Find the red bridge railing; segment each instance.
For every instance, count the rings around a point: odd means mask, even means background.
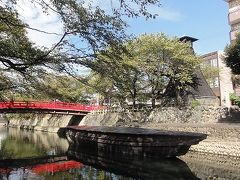
[[[52,173],[66,171],[70,169],[78,169],[84,166],[82,163],[75,161],[71,160],[71,161],[62,162],[52,163],[36,165],[36,166],[32,168],[32,171],[38,174],[42,173],[46,173],[47,172]]]
[[[75,111],[80,111],[89,112],[94,110],[98,110],[105,109],[105,107],[104,106],[94,105],[85,105],[76,103],[72,103],[53,101],[48,102],[34,101],[10,101],[8,102],[0,102],[0,109],[33,109],[52,110],[56,110]]]
[[[68,160],[70,161],[60,162],[49,163],[43,164],[39,164],[32,167],[30,166],[24,167],[24,169],[26,169],[30,170],[30,169],[35,173],[39,174],[44,173],[50,173],[63,172],[72,169],[78,169],[83,167],[84,165],[82,163],[72,160]],[[10,172],[14,171],[14,168],[8,167],[6,168],[0,168],[0,174],[6,175],[12,173]]]

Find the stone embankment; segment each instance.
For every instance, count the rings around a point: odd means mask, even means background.
[[[223,120],[227,119],[229,115],[228,113],[228,109],[219,107],[211,106],[199,106],[194,108],[188,107],[190,108],[184,108],[180,109],[175,107],[167,107],[156,109],[152,111],[148,109],[143,109],[139,111],[135,112],[126,110],[118,110],[111,112],[97,111],[93,113],[89,114],[82,120],[80,124],[85,125],[99,125],[122,126],[141,126],[142,124],[153,123],[159,124],[164,123],[184,123],[182,124],[189,123],[216,123]]]
[[[98,111],[91,113],[84,117],[65,115],[38,115],[26,117],[22,116],[12,117],[9,120],[9,126],[52,132],[57,132],[60,127],[64,127],[68,125],[77,125],[104,126],[114,126],[137,127],[168,130],[196,132],[204,133],[208,134],[208,138],[197,145],[192,146],[189,152],[186,155],[179,157],[184,160],[197,177],[201,179],[239,179],[240,170],[240,109],[233,109],[229,111],[225,108],[221,108],[212,106],[197,106],[199,107],[185,109],[171,108],[163,108],[152,111],[147,109],[137,112],[133,112],[124,110],[118,111]]]
[[[239,179],[240,171],[240,157],[227,156],[223,155],[208,154],[200,152],[194,152],[190,151],[185,155],[180,157],[183,161],[187,163],[188,166],[195,175],[196,176],[201,179],[216,179],[227,180]]]
[[[240,125],[238,117],[240,118],[240,114],[234,113],[234,119],[231,119],[231,115],[226,108],[223,108],[211,106],[200,106],[194,109],[190,108],[186,109],[180,109],[172,107],[168,108],[163,108],[152,111],[145,110],[138,112],[123,111],[119,112],[97,112],[87,115],[80,123],[80,125],[112,126],[138,127],[158,129],[178,131],[198,132],[208,134],[208,138],[197,145],[191,147],[191,151],[206,153],[210,153],[214,154],[232,156],[236,157],[240,157]]]
[[[9,118],[9,126],[51,132],[58,132],[59,128],[69,125],[78,125],[101,126],[115,126],[138,127],[158,129],[169,130],[184,131],[205,133],[208,134],[208,138],[197,145],[191,147],[191,151],[193,151],[240,157],[240,122],[239,124],[240,116],[235,110],[234,117],[230,122],[231,117],[226,108],[222,108],[213,106],[199,106],[194,108],[180,109],[172,107],[158,109],[151,111],[147,109],[136,112],[126,111],[126,110],[110,112],[111,111],[103,112],[94,112],[89,114],[83,118],[82,116],[60,115],[43,115],[45,114],[18,116]],[[225,123],[218,123],[223,122]]]
[[[143,112],[117,112],[111,113],[107,112],[100,114],[101,113],[90,114],[83,119],[80,124],[83,125],[98,125],[117,126],[138,127],[178,131],[198,132],[208,134],[208,138],[202,141],[197,145],[192,146],[187,154],[180,157],[189,167],[196,176],[201,179],[239,179],[240,169],[240,116],[239,111],[234,111],[234,114],[228,112],[225,108],[205,107],[199,107],[196,109],[181,110],[173,108],[166,109],[166,108],[161,109],[150,112],[147,111]]]
[[[205,124],[200,124],[202,123],[196,124],[191,123],[183,124],[177,124],[165,123],[157,125],[158,124],[153,123],[149,123],[142,126],[143,127],[150,128],[154,128],[168,130],[186,131],[191,132],[198,132],[208,134],[208,138],[206,140],[202,141],[197,145],[191,146],[190,150],[193,151],[197,152],[214,154],[232,156],[239,157],[240,159],[240,124],[217,123]]]

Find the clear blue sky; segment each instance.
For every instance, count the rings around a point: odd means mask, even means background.
[[[194,44],[194,48],[197,54],[203,54],[218,50],[224,50],[225,46],[229,43],[229,33],[230,27],[228,24],[228,4],[223,0],[162,0],[162,9],[153,8],[151,12],[157,12],[160,14],[158,18],[154,20],[150,20],[146,21],[142,18],[138,19],[133,19],[127,20],[130,26],[128,29],[128,33],[132,33],[136,35],[147,33],[163,32],[170,36],[177,36],[188,35],[200,39]]]

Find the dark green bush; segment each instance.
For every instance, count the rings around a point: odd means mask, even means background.
[[[233,105],[236,105],[240,107],[240,96],[239,96],[234,93],[230,93],[230,99]]]

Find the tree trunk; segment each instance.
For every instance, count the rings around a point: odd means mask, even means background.
[[[136,99],[134,97],[133,102],[133,109],[136,109]]]
[[[156,99],[153,94],[152,99],[152,107],[153,109],[156,108]]]
[[[135,87],[132,94],[133,108],[134,109],[138,108],[136,106],[136,93],[137,95]]]
[[[151,94],[152,104],[152,105],[153,110],[156,106],[156,102],[155,91],[153,87],[152,88]]]
[[[178,87],[174,87],[176,88],[175,92],[176,92],[176,96],[175,99],[176,97],[176,102],[177,106],[180,106],[181,104],[181,99],[180,92],[177,88]]]

